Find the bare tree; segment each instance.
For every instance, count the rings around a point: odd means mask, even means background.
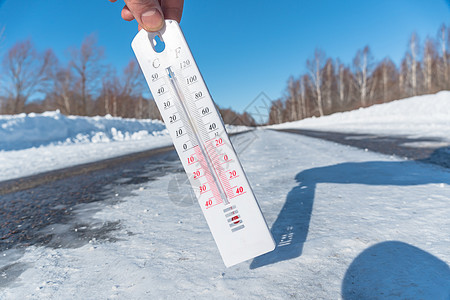
[[[398,73],[395,65],[388,57],[379,62],[372,73],[371,80],[371,91],[372,95],[373,103],[382,103],[390,101],[394,99],[398,94]]]
[[[54,86],[54,92],[56,100],[57,105],[61,112],[68,115],[72,114],[76,111],[73,103],[74,93],[73,83],[74,81],[74,76],[71,68],[61,68],[55,73]]]
[[[285,121],[283,117],[285,111],[283,103],[281,100],[275,100],[277,101],[273,101],[270,109],[269,118],[269,124],[278,124],[283,122],[284,121]]]
[[[423,71],[424,81],[427,93],[431,93],[433,90],[433,86],[432,86],[434,78],[434,74],[435,74],[433,66],[435,64],[436,56],[436,51],[434,42],[429,38],[427,38],[425,42],[424,52],[423,63]]]
[[[410,75],[409,75],[412,92],[413,96],[417,95],[418,91],[417,90],[417,59],[419,50],[419,43],[417,34],[414,32],[411,36],[409,43],[410,53]]]
[[[332,59],[328,58],[324,66],[323,75],[323,91],[325,103],[324,111],[328,114],[333,112],[335,104],[334,97],[336,93],[337,86],[335,70],[334,63]]]
[[[143,81],[145,82],[141,71],[135,59],[131,59],[128,64],[124,70],[123,83],[123,93],[127,95],[135,96],[143,94],[144,89]]]
[[[116,73],[115,69],[110,66],[108,66],[106,71],[102,79],[102,91],[99,99],[103,104],[104,115],[105,114],[114,116],[118,116],[118,103],[121,92],[120,81]],[[101,112],[97,111],[97,114],[102,114]],[[96,110],[100,110],[99,108]]]
[[[353,60],[353,65],[355,72],[356,86],[359,93],[360,105],[364,107],[368,105],[369,85],[369,78],[372,65],[373,58],[369,47],[365,46],[363,50],[358,50],[354,59]]]
[[[156,103],[153,99],[149,99],[148,102],[148,107],[147,112],[148,110],[146,117],[152,119],[157,119],[162,120],[162,118],[158,109]]]
[[[399,86],[400,96],[402,97],[406,97],[411,95],[412,94],[410,90],[409,84],[410,80],[409,75],[410,77],[410,67],[409,69],[411,57],[410,59],[410,53],[406,53],[405,56],[402,61],[400,67],[399,82]]]
[[[335,98],[334,111],[343,111],[348,110],[352,108],[352,101],[354,100],[355,80],[352,72],[349,67],[345,66],[338,58],[336,62],[337,72]]]
[[[383,60],[381,68],[382,68],[382,83],[383,89],[382,87],[383,93],[383,102],[386,102],[389,98],[388,92],[389,94],[388,86],[389,82],[388,71],[388,65],[389,63],[387,58],[384,59],[386,60]]]
[[[49,72],[50,67],[56,60],[56,58],[50,49],[41,54],[35,50],[33,43],[29,40],[25,40],[16,44],[8,51],[3,60],[4,78],[3,83],[6,94],[6,113],[10,113],[14,114],[24,111],[24,107],[27,100],[36,93],[41,92],[45,92],[45,88],[50,79]]]
[[[144,99],[142,96],[144,90],[144,86],[143,84],[145,81],[139,66],[136,60],[132,59],[124,70],[123,79],[123,95],[125,99],[133,99],[135,103],[133,106],[134,110],[129,112],[131,116],[131,114],[136,118],[144,118]]]
[[[387,102],[393,100],[397,94],[395,91],[398,89],[396,83],[398,79],[398,72],[396,67],[394,63],[389,58],[385,58],[381,63],[382,73],[382,89],[383,93],[382,96],[383,102]]]
[[[337,86],[339,103],[342,105],[344,101],[345,93],[345,85],[344,78],[345,80],[344,68],[345,68],[343,64],[338,60],[337,59],[338,75]]]
[[[449,42],[449,37],[450,27],[447,31],[447,29],[444,23],[440,28],[439,31],[439,40],[441,51],[442,59],[440,70],[441,77],[443,82],[441,85],[442,88],[450,88],[450,85],[449,78],[450,80],[448,56],[447,49],[447,45]]]
[[[324,115],[322,95],[322,85],[323,67],[325,60],[325,55],[323,51],[319,49],[316,49],[313,58],[307,60],[307,65],[312,85],[313,83],[313,89],[315,93],[315,97],[320,117]]]
[[[305,76],[301,76],[299,80],[300,88],[300,96],[301,114],[301,119],[306,118],[307,116],[306,94],[306,86],[305,82],[307,78],[307,75],[303,75]]]
[[[95,35],[89,35],[83,42],[80,48],[74,48],[70,50],[71,60],[70,65],[73,70],[76,77],[76,83],[77,87],[80,92],[80,100],[81,100],[79,113],[83,115],[89,115],[89,101],[92,100],[92,96],[98,91],[99,81],[103,68],[101,61],[103,57],[103,48],[97,46],[97,41]]]
[[[288,81],[288,99],[286,105],[289,106],[289,120],[293,121],[295,120],[299,120],[300,118],[300,112],[299,112],[301,104],[300,101],[300,84],[298,80],[296,80],[291,76]]]
[[[144,106],[148,106],[144,102],[146,101],[142,96],[144,88],[142,74],[136,61],[133,58],[129,63],[124,70],[121,77],[116,75],[113,69],[111,67],[103,79],[101,100],[102,100],[105,113],[116,116],[143,118],[146,114]]]

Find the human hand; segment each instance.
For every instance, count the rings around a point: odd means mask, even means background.
[[[143,28],[147,31],[158,31],[163,27],[165,18],[175,20],[180,23],[182,13],[184,0],[124,0],[126,4],[122,10],[121,15],[124,20],[129,21],[136,19],[139,30]],[[111,2],[115,2],[118,0],[108,0]]]

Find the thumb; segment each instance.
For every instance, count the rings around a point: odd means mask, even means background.
[[[148,31],[157,31],[163,27],[164,23],[164,19],[161,7],[158,0],[125,0],[126,5],[140,26],[144,29]]]

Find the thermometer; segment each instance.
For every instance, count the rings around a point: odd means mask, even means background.
[[[228,136],[225,127],[193,57],[178,23],[172,20],[165,20],[165,26],[158,32],[148,32],[141,30],[133,40],[132,46],[148,85],[172,139],[176,150],[180,158],[225,265],[228,267],[271,251],[275,248],[275,244],[246,176]]]

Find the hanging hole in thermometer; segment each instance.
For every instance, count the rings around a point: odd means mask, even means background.
[[[226,266],[230,266],[272,250],[275,246],[253,192],[226,131],[223,123],[180,28],[175,21],[167,20],[163,29],[157,33],[149,33],[141,30],[133,41],[132,46],[150,89],[173,141],[176,149]],[[159,46],[160,41],[164,47]]]
[[[160,33],[159,33],[152,38],[151,39],[151,44],[155,52],[159,53],[163,52],[165,48],[165,44],[162,38]]]

